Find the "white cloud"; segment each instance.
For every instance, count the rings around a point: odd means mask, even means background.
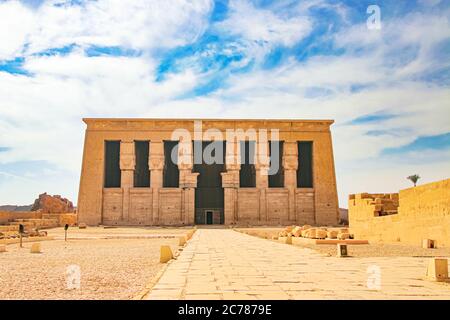
[[[19,52],[23,50],[28,54],[44,51],[50,48],[62,47],[76,43],[80,45],[119,46],[147,51],[162,48],[172,47],[185,44],[195,40],[198,36],[202,34],[207,25],[207,18],[212,8],[211,0],[200,0],[192,2],[180,0],[134,1],[111,0],[87,1],[82,5],[68,5],[69,1],[47,1],[33,10],[17,1],[0,3],[0,37],[2,41],[0,45],[0,59],[12,57]]]
[[[11,1],[9,2],[0,2],[0,60],[7,60],[12,59],[19,54],[23,49],[24,44],[26,43],[27,37],[34,24],[34,18],[31,10],[22,5],[17,1]]]
[[[256,8],[250,2],[239,0],[229,1],[229,16],[223,21],[217,24],[216,27],[223,32],[230,35],[238,36],[240,40],[245,42],[249,54],[259,60],[263,58],[274,46],[282,46],[291,47],[310,33],[312,29],[312,21],[308,16],[300,13],[292,16],[284,14],[277,14],[276,10]]]

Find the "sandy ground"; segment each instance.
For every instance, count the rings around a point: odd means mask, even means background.
[[[30,254],[31,243],[25,243],[21,250],[17,244],[7,245],[7,252],[0,253],[0,299],[130,299],[143,290],[150,281],[164,265],[159,262],[160,245],[170,245],[174,254],[178,248],[178,237],[173,238],[123,239],[71,239],[66,242],[62,240],[53,240],[41,242],[42,254]],[[69,236],[76,234],[81,236],[89,234],[104,235],[110,233],[134,234],[138,236],[143,233],[138,228],[119,228],[115,229],[89,228],[82,230],[71,228]],[[80,267],[81,274],[80,289],[67,290],[67,268],[71,265],[76,265]],[[144,233],[171,234],[184,234],[189,229],[165,229],[161,228],[160,231],[149,230]],[[49,234],[56,235],[63,233],[61,228],[49,230]]]
[[[175,228],[171,227],[89,227],[85,229],[80,229],[77,227],[69,227],[68,232],[68,239],[127,239],[125,238],[136,239],[157,238],[166,237],[173,238],[185,233],[192,229],[192,227]],[[48,235],[52,236],[56,239],[64,239],[64,228],[59,228],[47,229]]]
[[[359,257],[450,257],[450,248],[425,249],[419,246],[397,243],[371,243],[368,245],[348,245],[348,252],[350,256]],[[312,249],[329,256],[335,256],[337,252],[336,245],[323,245],[305,244],[300,246]],[[244,228],[240,229],[252,232],[260,232],[269,238],[273,235],[277,235],[279,231],[283,230],[283,228]]]

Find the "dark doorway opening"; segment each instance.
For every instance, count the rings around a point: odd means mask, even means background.
[[[148,163],[149,157],[149,141],[135,141],[135,158],[136,162],[134,174],[134,187],[150,187],[150,172]]]
[[[298,141],[298,158],[297,181],[297,188],[313,188],[313,141]]]
[[[200,160],[198,156],[194,165],[193,171],[199,173],[197,183],[197,187],[195,191],[195,224],[224,224],[224,190],[222,186],[222,181],[221,172],[225,172],[225,141],[194,141],[194,153],[204,155],[205,148],[211,151],[211,156],[218,161],[211,163],[203,155]],[[201,148],[201,150],[195,150],[195,148]]]
[[[164,141],[164,151],[165,163],[163,173],[163,188],[179,188],[179,179],[178,156],[178,141]]]
[[[240,161],[241,165],[239,173],[240,177],[240,188],[252,188],[256,187],[256,177],[255,160],[254,162],[255,156],[255,141],[240,141],[240,154],[241,158]]]
[[[121,188],[121,181],[120,158],[120,141],[105,141],[104,171],[104,188]]]
[[[213,211],[206,211],[206,224],[213,224]]]

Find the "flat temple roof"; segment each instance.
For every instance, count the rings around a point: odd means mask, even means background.
[[[229,119],[211,118],[83,118],[82,120],[86,123],[90,122],[113,121],[132,121],[136,122],[147,121],[216,121],[229,122],[246,121],[269,122],[312,122],[310,123],[316,122],[327,123],[331,124],[335,121],[331,119],[249,119],[239,118],[233,119],[227,118]]]

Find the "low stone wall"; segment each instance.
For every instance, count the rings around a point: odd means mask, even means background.
[[[58,221],[58,225],[61,226],[65,226],[63,225],[68,224],[69,226],[73,226],[77,225],[77,214],[75,213],[71,213],[51,214],[45,214],[45,212],[42,216],[43,219],[55,219]]]
[[[45,219],[49,220],[56,219],[59,226],[64,226],[66,223],[72,226],[77,224],[77,213],[66,213],[48,214],[35,211],[12,211],[14,212],[6,211],[0,211],[0,225],[6,225],[13,222],[18,219]]]
[[[402,190],[397,194],[370,194],[364,193],[349,196],[349,220],[350,232],[354,234],[356,238],[382,242],[401,242],[416,245],[421,245],[423,239],[430,239],[437,240],[437,246],[446,247],[450,246],[450,179],[440,181]],[[397,202],[399,206],[395,209]]]
[[[8,224],[8,223],[13,221],[16,219],[38,219],[42,218],[42,214],[41,212],[31,211],[0,211],[0,224]]]

